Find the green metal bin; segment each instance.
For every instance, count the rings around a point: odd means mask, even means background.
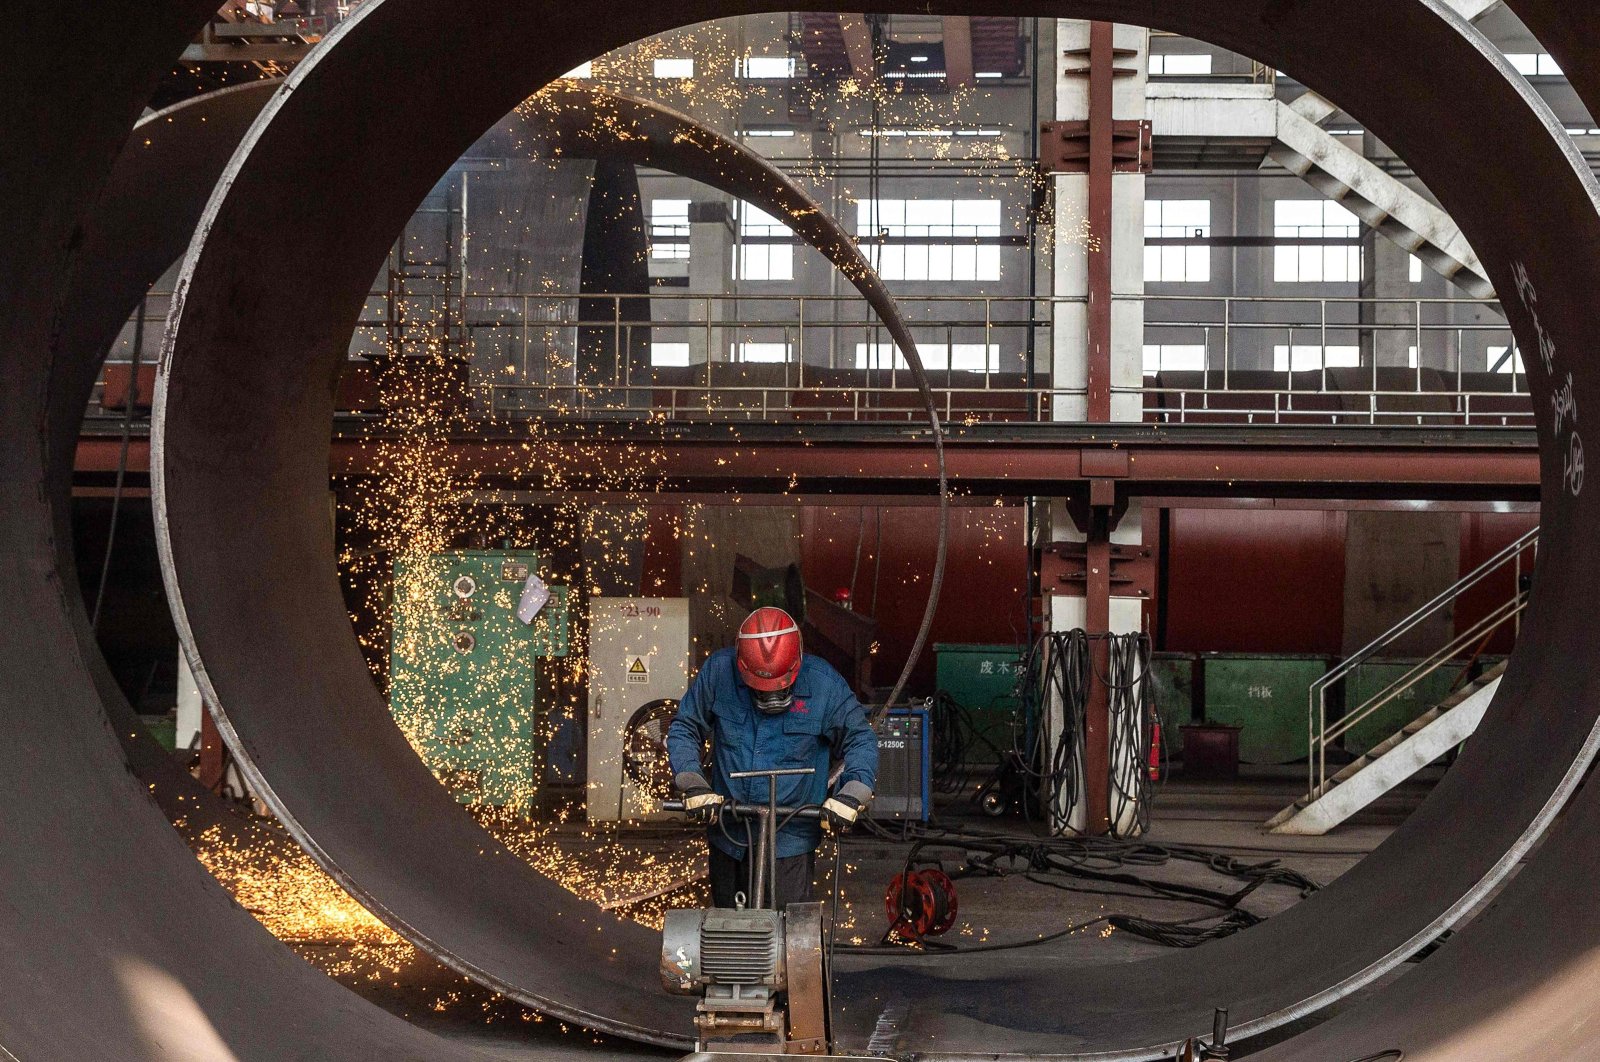
[[[1467,666],[1465,661],[1448,663],[1421,677],[1343,735],[1343,746],[1346,751],[1356,754],[1364,753],[1396,733],[1449,696]],[[1361,707],[1384,693],[1390,685],[1403,679],[1420,662],[1416,660],[1376,660],[1357,665],[1346,680],[1341,717],[1347,718]]]
[[[1326,674],[1330,661],[1322,656],[1204,654],[1202,658],[1204,717],[1206,724],[1240,726],[1240,761],[1249,764],[1284,764],[1306,759],[1308,752],[1309,691],[1312,683]]]
[[[935,645],[937,687],[963,708],[973,724],[967,747],[966,761],[970,764],[993,764],[999,759],[995,749],[1008,750],[1020,743],[1016,728],[1020,725],[1022,702],[1015,691],[1024,667],[1025,650],[1009,645],[939,643]]]
[[[1164,757],[1170,759],[1181,759],[1183,748],[1182,728],[1197,721],[1196,685],[1198,677],[1199,657],[1195,654],[1152,652],[1150,667],[1156,711],[1161,724]]]

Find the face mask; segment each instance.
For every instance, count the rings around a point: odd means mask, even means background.
[[[754,695],[756,704],[759,710],[768,715],[777,715],[788,711],[792,703],[792,687],[770,692],[755,691]]]

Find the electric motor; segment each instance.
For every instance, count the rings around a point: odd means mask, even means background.
[[[710,985],[762,986],[777,989],[785,987],[784,924],[781,914],[768,910],[697,909],[668,911],[664,924],[661,978],[668,991],[683,994],[697,994]]]

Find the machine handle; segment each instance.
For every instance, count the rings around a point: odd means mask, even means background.
[[[737,817],[758,817],[769,811],[766,805],[728,801],[721,805],[722,812]],[[802,819],[821,820],[824,814],[820,805],[805,805],[800,807],[778,806],[775,810],[779,818],[797,817]],[[661,803],[661,810],[665,812],[682,812],[686,809],[682,800],[668,800]]]

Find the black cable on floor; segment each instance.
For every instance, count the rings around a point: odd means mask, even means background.
[[[936,943],[933,950],[945,954],[1036,946],[1102,922],[1169,947],[1191,947],[1249,928],[1263,920],[1238,906],[1261,886],[1272,885],[1294,888],[1305,898],[1321,888],[1314,880],[1273,860],[1251,863],[1227,854],[1194,847],[1109,838],[1018,836],[966,828],[947,828],[906,822],[896,832],[865,819],[868,830],[885,839],[911,842],[901,875],[908,875],[916,865],[940,863],[922,854],[932,848],[959,851],[964,865],[948,871],[952,878],[1020,874],[1028,881],[1065,891],[1196,904],[1216,911],[1186,921],[1168,922],[1130,914],[1112,914],[1043,937],[974,949]],[[1244,882],[1243,888],[1230,892],[1150,878],[1129,869],[1165,867],[1175,861],[1196,863],[1219,875]],[[910,952],[910,948],[891,947],[883,949],[851,947],[846,950],[870,954]],[[1124,887],[1107,889],[1082,887],[1074,880]]]

